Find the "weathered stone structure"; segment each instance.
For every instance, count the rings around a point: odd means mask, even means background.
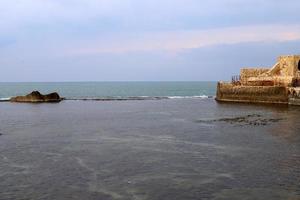
[[[241,69],[240,76],[233,78],[231,83],[219,82],[217,88],[217,94],[216,99],[217,101],[234,102],[261,103],[275,103],[296,105],[300,105],[300,55],[293,55],[289,56],[280,56],[274,66],[270,68],[247,68]]]

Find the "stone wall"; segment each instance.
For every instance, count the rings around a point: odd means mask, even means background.
[[[223,83],[219,82],[218,84],[217,91],[217,95],[216,100],[221,101],[237,102],[258,103],[280,103],[287,104],[288,102],[288,91],[286,87],[278,86],[238,86],[228,83]]]
[[[290,87],[289,89],[288,87],[289,103],[291,105],[298,105],[299,107],[300,103],[300,88],[298,87]]]
[[[280,71],[281,71],[280,75],[283,76],[290,76],[297,77],[298,75],[298,65],[300,58],[300,56],[290,55],[292,56],[280,56],[278,59],[278,60],[280,67]]]
[[[260,75],[269,71],[269,69],[267,68],[245,68],[240,70],[241,82],[243,84],[247,82],[248,78],[252,77],[256,77]]]
[[[217,94],[216,100],[223,101],[237,102],[260,103],[280,103],[287,104],[300,105],[300,55],[289,55],[287,56],[280,56],[277,61],[279,61],[271,68],[246,68],[240,70],[240,76],[237,80],[235,75],[232,80],[232,83],[226,83],[222,82],[218,83]]]
[[[254,81],[246,81],[248,82],[244,83],[244,86],[274,86],[275,84],[276,83],[272,80],[256,80]]]

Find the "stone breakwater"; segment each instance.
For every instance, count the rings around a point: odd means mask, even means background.
[[[218,83],[216,100],[220,101],[229,102],[233,102],[256,103],[274,103],[287,104],[289,101],[289,96],[286,88],[281,86],[242,86],[236,85],[229,83]]]
[[[230,83],[222,82],[218,82],[216,100],[222,102],[232,102],[255,103],[266,103],[281,104],[300,105],[300,55],[295,56],[283,56],[279,57],[277,63],[271,68],[251,68],[241,69],[241,72],[239,76],[235,76]]]

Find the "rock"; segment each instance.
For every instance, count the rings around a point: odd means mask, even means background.
[[[59,102],[63,99],[59,96],[59,94],[55,92],[56,93],[52,93],[45,95],[44,95],[37,91],[33,91],[33,92],[25,96],[20,96],[14,97],[9,100],[12,102],[17,102],[34,103],[52,102]]]
[[[208,124],[222,122],[228,123],[233,125],[250,126],[265,126],[270,124],[271,123],[275,123],[280,121],[284,119],[280,118],[267,118],[259,114],[251,114],[253,115],[248,115],[235,117],[231,118],[223,118],[207,120],[198,120],[195,122],[200,123],[210,123]]]

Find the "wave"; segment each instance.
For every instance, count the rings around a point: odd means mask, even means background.
[[[185,98],[189,99],[192,98],[192,99],[196,98],[203,99],[213,98],[213,96],[201,95],[199,96],[170,96],[166,98],[173,99],[187,99]]]
[[[89,101],[117,101],[136,100],[155,100],[174,99],[207,99],[214,98],[214,96],[201,95],[199,96],[143,96],[125,97],[99,97],[89,98],[91,97],[85,98],[76,98],[78,97],[70,98],[64,98],[64,100],[68,100]]]
[[[6,98],[0,98],[0,102],[5,102],[10,100],[12,98],[8,97]]]
[[[63,100],[67,100],[72,101],[70,100],[77,101],[119,101],[138,100],[158,100],[177,99],[209,99],[214,98],[214,96],[202,95],[198,96],[141,96],[123,97],[81,97],[69,97],[63,98]],[[6,102],[10,100],[10,97],[6,97],[4,98],[0,98],[0,102]]]

